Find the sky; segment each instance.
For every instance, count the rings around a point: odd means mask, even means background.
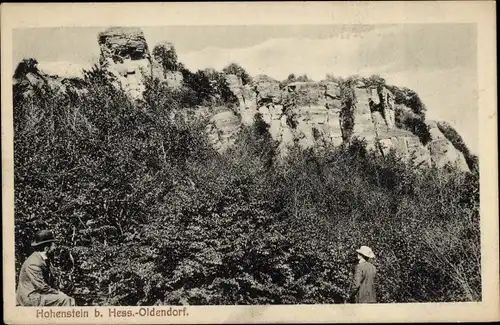
[[[459,132],[472,152],[478,154],[478,100],[477,77],[477,32],[475,24],[401,24],[397,25],[324,25],[222,26],[186,26],[142,27],[150,50],[160,41],[168,41],[174,44],[180,61],[192,70],[210,67],[220,70],[231,62],[237,62],[252,75],[265,74],[280,80],[284,79],[291,73],[298,75],[306,74],[314,80],[322,80],[327,73],[344,77],[355,74],[363,76],[379,74],[390,84],[407,87],[416,91],[426,105],[428,119],[448,121]],[[13,36],[13,68],[23,58],[36,58],[44,71],[61,75],[74,75],[98,62],[99,52],[96,35],[105,28],[40,28],[15,30]]]

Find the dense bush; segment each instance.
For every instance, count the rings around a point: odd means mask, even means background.
[[[280,89],[282,89],[291,83],[297,81],[296,75],[292,73],[290,74],[289,74],[287,78],[279,82]]]
[[[54,228],[63,242],[57,263],[61,270],[61,281],[67,293],[76,297],[79,305],[245,304],[343,303],[350,285],[355,257],[354,248],[368,244],[377,254],[376,265],[379,271],[377,290],[380,302],[476,301],[481,300],[479,208],[479,173],[463,173],[456,170],[416,169],[405,164],[393,153],[384,158],[366,149],[366,144],[354,138],[345,146],[304,149],[291,145],[286,157],[280,159],[266,123],[257,115],[253,126],[242,128],[233,146],[223,153],[214,151],[205,137],[205,121],[185,113],[190,111],[176,93],[166,90],[158,81],[148,81],[143,102],[134,103],[112,85],[105,73],[90,70],[85,77],[86,93],[61,94],[47,89],[37,89],[31,97],[15,96],[14,108],[15,218],[16,272],[30,251],[29,245],[36,229]],[[350,107],[353,99],[345,87],[343,104]],[[203,95],[189,88],[197,98]],[[15,95],[24,90],[15,86]]]
[[[36,73],[38,71],[37,66],[38,62],[36,59],[28,58],[29,59],[24,59],[19,63],[14,72],[13,77],[14,78],[16,79],[21,77],[31,72],[31,73],[35,72]]]
[[[386,80],[378,75],[371,75],[370,77],[361,79],[364,83],[365,85],[370,86],[385,86],[386,84]]]
[[[335,75],[331,73],[327,73],[325,77],[326,82],[327,81],[333,82],[337,82],[341,79],[340,78],[335,76]]]
[[[307,82],[312,80],[305,74],[304,75],[298,76],[296,79],[296,81],[301,82]]]

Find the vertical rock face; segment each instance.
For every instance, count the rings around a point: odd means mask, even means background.
[[[359,82],[354,89],[355,95],[357,102],[354,112],[354,117],[355,121],[353,130],[355,135],[371,140],[375,138],[377,134],[392,131],[395,127],[395,117],[394,110],[395,110],[392,93],[386,88],[382,86],[369,86]]]
[[[257,107],[273,105],[274,104],[279,104],[281,101],[281,94],[280,85],[278,81],[269,77],[265,75],[259,75],[254,77],[249,87],[255,94],[255,104]]]
[[[150,51],[142,30],[138,28],[128,27],[114,27],[101,32],[98,37],[98,42],[100,47],[101,53],[99,62],[102,68],[112,73],[120,85],[129,93],[132,98],[142,98],[142,94],[145,89],[144,81],[145,77],[155,77],[165,82],[174,89],[182,86],[183,78],[181,73],[177,71],[170,71],[165,69],[160,62],[151,56]]]
[[[378,93],[378,97],[382,100],[381,105],[383,105],[383,114],[385,123],[388,129],[391,130],[395,128],[395,103],[393,94],[386,88],[385,87],[381,89],[380,93]]]
[[[389,132],[379,135],[376,140],[376,145],[381,153],[383,155],[387,155],[391,149],[394,149],[397,153],[408,161],[413,161],[414,164],[418,166],[430,166],[432,162],[430,152],[422,144],[417,136],[407,131],[399,129],[395,129]]]
[[[164,80],[167,84],[169,86],[173,88],[179,88],[182,86],[183,82],[183,76],[181,72],[177,71],[167,71],[164,76]]]
[[[335,82],[293,82],[281,88],[279,82],[266,76],[257,76],[249,85],[243,85],[237,76],[228,75],[227,80],[230,88],[240,102],[238,113],[243,124],[249,125],[253,122],[255,114],[260,113],[264,121],[270,125],[271,136],[281,143],[281,149],[294,142],[304,147],[329,143],[339,146],[342,142],[343,127],[341,121],[341,101],[340,86]],[[408,131],[397,128],[395,124],[395,113],[396,107],[393,94],[386,86],[368,85],[358,81],[353,87],[355,100],[352,108],[354,124],[351,136],[366,140],[370,149],[375,149],[383,155],[387,155],[393,149],[401,156],[419,166],[433,166],[441,167],[450,162],[456,165],[462,170],[469,170],[462,153],[453,147],[439,130],[436,124],[429,124],[431,139],[430,144],[424,145],[416,135]],[[236,123],[231,129],[236,129]]]
[[[289,84],[286,88],[291,98],[294,115],[297,126],[297,130],[296,135],[300,144],[306,147],[312,146],[316,143],[332,143],[339,146],[342,142],[342,132],[340,124],[340,106],[339,88],[336,83],[330,82],[296,82]]]
[[[231,92],[235,95],[238,100],[239,104],[238,113],[241,118],[241,122],[245,125],[250,125],[253,121],[254,116],[256,112],[253,110],[249,110],[248,104],[249,106],[252,99],[250,92],[248,88],[244,88],[241,78],[235,75],[226,75],[226,81]]]
[[[374,105],[373,100],[371,93],[371,89],[361,83],[354,86],[354,91],[356,102],[354,109],[354,119],[353,136],[361,138],[366,139],[369,144],[373,143],[375,136],[375,124],[372,117],[376,117],[376,112],[371,112],[370,106]],[[373,96],[374,98],[379,96]]]

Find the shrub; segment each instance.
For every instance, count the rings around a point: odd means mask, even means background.
[[[306,82],[310,81],[309,77],[305,74],[304,75],[298,76],[296,79],[296,81],[301,82]]]
[[[386,80],[378,75],[371,75],[370,77],[366,78],[362,78],[362,82],[363,81],[365,85],[370,86],[382,86],[386,84]]]
[[[325,79],[326,81],[337,82],[341,79],[337,77],[333,74],[329,73],[327,73],[325,77]]]
[[[18,65],[14,73],[13,78],[17,79],[25,75],[30,72],[38,72],[38,70],[37,66],[38,62],[36,59],[29,58],[27,59],[23,59]]]
[[[249,74],[247,73],[245,69],[236,63],[231,63],[222,70],[223,73],[228,74],[233,74],[241,78],[243,85],[245,85],[251,82],[251,78]]]

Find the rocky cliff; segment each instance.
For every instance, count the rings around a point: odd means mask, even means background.
[[[100,47],[99,68],[108,72],[114,77],[117,86],[122,87],[133,99],[141,99],[145,88],[144,82],[146,77],[155,77],[175,88],[182,86],[182,73],[175,71],[169,71],[164,69],[159,61],[151,55],[144,35],[141,29],[128,27],[112,27],[98,34],[97,41]],[[71,78],[66,78],[46,73],[41,69],[35,59],[26,59],[19,63],[13,77],[13,83],[28,86],[39,86],[46,85],[53,89],[63,92],[69,87],[80,89],[81,80],[83,76],[83,69],[78,76]]]
[[[355,137],[366,140],[369,147],[385,155],[392,149],[408,160],[419,166],[434,166],[441,167],[449,163],[456,165],[462,170],[469,170],[463,154],[451,144],[441,132],[434,121],[425,122],[430,134],[430,141],[425,144],[412,132],[396,127],[395,111],[402,108],[395,104],[394,95],[388,88],[382,85],[367,85],[360,80],[349,87],[353,97],[350,104],[342,101],[342,89],[338,82],[325,81],[319,82],[293,82],[283,86],[278,81],[266,76],[256,76],[251,83],[244,86],[236,75],[228,75],[227,80],[231,90],[239,100],[239,109],[232,116],[230,111],[217,114],[213,119],[217,130],[220,134],[217,138],[219,148],[225,148],[231,140],[231,135],[236,133],[240,123],[248,125],[252,123],[256,114],[260,113],[264,121],[269,124],[272,137],[280,142],[282,149],[295,142],[305,147],[330,143],[336,146]]]
[[[34,59],[25,59],[20,62],[16,68],[13,77],[13,85],[18,87],[18,89],[22,89],[22,96],[28,96],[33,93],[35,87],[42,90],[47,87],[58,92],[66,92],[67,89],[71,89],[76,92],[84,92],[86,91],[82,82],[81,78],[71,78],[61,77],[57,75],[50,75],[39,68],[38,62]]]

